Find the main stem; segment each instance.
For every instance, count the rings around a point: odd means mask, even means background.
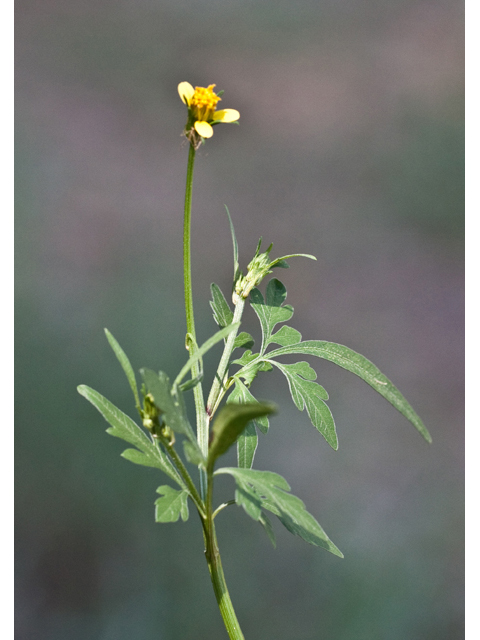
[[[213,475],[210,471],[208,481],[208,489],[206,505],[207,515],[206,519],[205,534],[206,549],[205,553],[209,569],[215,595],[225,626],[231,640],[245,640],[235,613],[225,580],[220,554],[218,547],[212,511]]]
[[[240,628],[229,594],[224,575],[214,527],[212,506],[213,488],[213,476],[211,472],[207,475],[204,470],[200,468],[200,484],[201,494],[206,506],[206,517],[203,521],[206,548],[205,552],[215,595],[226,628],[231,640],[245,640]],[[187,170],[184,218],[183,254],[184,260],[184,281],[187,334],[187,346],[191,354],[196,347],[196,336],[194,319],[191,268],[191,214],[193,175],[195,156],[195,146],[190,145]],[[202,386],[200,382],[194,388],[194,394],[197,423],[197,438],[201,449],[206,459],[208,455],[208,426],[209,422],[204,402]],[[199,360],[192,367],[192,378],[198,377],[201,367]],[[228,360],[220,367],[223,371]]]
[[[191,213],[192,197],[193,175],[196,149],[190,144],[187,169],[184,216],[183,252],[184,264],[184,282],[187,335],[187,347],[191,356],[196,346],[196,337],[193,306],[193,300],[191,266]],[[203,390],[201,382],[194,387],[194,397],[197,425],[197,439],[202,452],[207,458],[208,450],[208,422],[203,395]],[[204,471],[200,468],[200,486],[202,498],[206,498],[206,477]],[[202,366],[198,360],[192,367],[192,378],[199,376]]]

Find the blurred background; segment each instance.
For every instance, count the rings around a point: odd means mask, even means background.
[[[400,388],[424,420],[435,441],[429,447],[406,420],[358,378],[328,362],[312,360],[337,423],[340,447],[335,453],[291,402],[279,371],[262,375],[254,388],[257,397],[275,400],[280,407],[267,436],[261,436],[254,467],[282,473],[345,555],[343,561],[292,536],[275,521],[276,551],[259,526],[234,506],[218,518],[218,536],[231,595],[246,638],[268,640],[455,640],[463,637],[463,8],[456,0],[196,0],[17,0],[17,294],[16,311],[17,455],[17,636],[19,640],[207,640],[226,637],[208,576],[198,518],[193,514],[187,523],[161,525],[154,522],[155,489],[167,480],[160,473],[122,460],[123,443],[106,435],[104,419],[75,391],[79,383],[89,384],[134,417],[131,392],[102,331],[107,326],[128,354],[136,371],[145,365],[175,375],[185,359],[182,260],[182,224],[187,145],[180,135],[187,115],[176,91],[179,81],[226,90],[220,107],[240,110],[240,126],[221,126],[197,155],[193,204],[194,300],[199,341],[216,331],[208,303],[211,281],[228,293],[232,275],[232,247],[224,205],[228,205],[236,227],[242,267],[252,258],[259,236],[274,244],[272,257],[294,252],[314,253],[319,261],[292,259],[290,270],[275,273],[285,284],[296,312],[293,322],[306,338],[344,343],[372,360]],[[233,497],[233,481],[220,478],[217,500]],[[244,327],[259,338],[258,324],[250,309]],[[206,378],[211,379],[218,349],[206,361]]]

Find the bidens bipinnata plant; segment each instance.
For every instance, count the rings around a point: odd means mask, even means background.
[[[316,260],[312,255],[296,254],[270,259],[271,246],[261,253],[261,239],[244,275],[240,269],[236,237],[228,209],[227,213],[233,242],[232,308],[216,283],[211,285],[211,309],[219,330],[199,346],[196,337],[192,296],[190,236],[193,171],[196,151],[213,133],[215,124],[237,122],[241,114],[233,109],[216,110],[222,92],[214,93],[214,85],[193,88],[187,81],[178,85],[179,94],[187,109],[187,120],[184,133],[189,142],[184,218],[184,282],[188,359],[172,381],[164,371],[140,370],[143,382],[139,393],[135,374],[128,358],[112,334],[106,329],[107,338],[126,375],[140,420],[140,425],[94,390],[82,384],[77,390],[100,411],[110,425],[107,432],[133,445],[122,453],[123,457],[137,464],[156,468],[165,474],[172,483],[158,486],[155,513],[156,522],[175,522],[189,518],[189,500],[198,513],[203,531],[206,558],[215,594],[229,637],[238,640],[244,638],[234,611],[225,580],[216,536],[214,519],[227,506],[235,504],[264,528],[274,546],[275,536],[268,514],[273,514],[293,534],[340,557],[341,553],[300,499],[291,494],[288,482],[275,472],[252,469],[258,442],[258,431],[265,435],[269,428],[269,416],[275,412],[272,404],[258,401],[252,393],[252,385],[258,374],[275,369],[284,376],[294,403],[300,411],[306,409],[311,422],[334,450],[338,448],[336,429],[325,388],[316,382],[317,373],[304,358],[293,364],[282,362],[283,355],[312,356],[330,361],[359,376],[407,418],[429,443],[431,438],[422,421],[396,387],[366,358],[342,345],[320,340],[303,340],[299,331],[287,324],[295,311],[286,301],[287,293],[284,285],[276,278],[269,279],[263,295],[258,287],[274,268],[289,268],[288,259],[301,256]],[[219,342],[223,342],[223,352],[208,394],[204,396],[203,355]],[[236,486],[234,498],[217,506],[213,506],[213,484],[223,475],[232,476]],[[253,336],[239,329],[247,300],[259,320],[262,336],[260,346],[255,350]],[[194,397],[197,429],[192,428],[184,405],[184,395],[192,390]],[[236,443],[238,467],[217,467],[219,460]],[[192,467],[199,470],[198,486],[191,475]],[[179,439],[182,443],[183,459],[180,454]]]

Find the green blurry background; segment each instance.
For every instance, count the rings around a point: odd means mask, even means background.
[[[291,270],[276,273],[287,285],[297,327],[306,339],[324,339],[346,344],[374,361],[406,395],[432,432],[434,443],[428,447],[407,421],[359,379],[329,363],[312,361],[328,391],[341,446],[335,453],[288,398],[285,380],[275,372],[258,379],[257,394],[280,405],[268,436],[261,436],[255,466],[283,474],[345,555],[344,561],[306,544],[276,525],[278,545],[275,551],[259,526],[234,507],[218,518],[218,534],[231,595],[247,638],[266,640],[452,640],[463,638],[463,9],[456,0],[196,0],[17,0],[17,459],[17,633],[19,640],[199,640],[226,637],[209,581],[198,518],[168,526],[153,523],[155,489],[166,480],[158,472],[130,464],[120,457],[122,442],[105,435],[106,423],[76,391],[78,383],[89,384],[133,416],[131,392],[102,332],[108,326],[129,355],[136,370],[145,365],[175,374],[185,359],[182,263],[182,216],[187,147],[180,134],[187,116],[176,92],[180,81],[226,89],[221,106],[240,110],[241,126],[222,126],[198,155],[194,186],[193,259],[197,332],[201,341],[216,330],[207,301],[212,280],[228,292],[232,272],[231,241],[223,204],[228,204],[236,226],[242,267],[251,259],[259,236],[274,244],[273,256],[297,251],[315,254],[319,261],[291,260]],[[221,478],[218,499],[232,496],[233,481]],[[248,312],[245,327],[258,335],[257,321]],[[212,377],[217,350],[207,361],[207,380]]]

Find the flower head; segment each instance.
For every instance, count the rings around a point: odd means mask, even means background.
[[[221,92],[217,95],[213,90],[216,85],[212,84],[207,87],[197,87],[193,88],[191,84],[187,82],[181,82],[178,86],[178,92],[183,102],[187,105],[188,111],[188,118],[185,130],[185,134],[192,144],[197,147],[204,138],[210,138],[213,134],[213,125],[220,123],[230,123],[237,122],[240,116],[239,112],[234,109],[230,109],[216,110],[217,103],[221,100]]]

